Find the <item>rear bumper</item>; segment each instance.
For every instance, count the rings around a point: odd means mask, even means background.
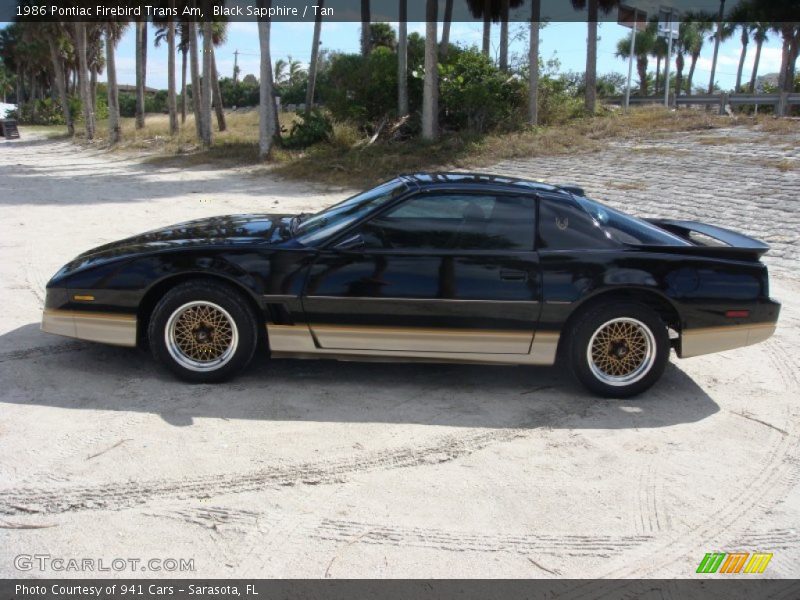
[[[758,323],[684,330],[681,335],[681,348],[680,357],[685,358],[724,351],[754,344],[761,342],[772,336],[776,328],[776,323]]]
[[[44,309],[42,317],[41,330],[53,334],[90,341],[121,346],[132,347],[136,346],[137,336],[137,318],[133,315],[52,309]]]

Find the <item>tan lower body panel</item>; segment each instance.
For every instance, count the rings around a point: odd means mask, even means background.
[[[540,332],[535,334],[531,345],[531,334],[525,333],[491,331],[484,333],[477,331],[453,330],[424,330],[424,337],[421,331],[414,328],[403,329],[391,328],[312,326],[316,335],[321,336],[320,331],[328,332],[327,343],[355,343],[357,336],[362,340],[359,347],[346,347],[324,348],[317,342],[308,325],[281,325],[267,324],[270,349],[274,357],[313,358],[333,358],[346,360],[451,362],[550,365],[554,363],[560,334],[553,332]],[[392,332],[394,346],[375,349],[363,347],[372,340],[382,339],[388,331]],[[479,351],[454,352],[451,348],[455,339],[459,339],[465,348],[479,348]],[[520,348],[521,352],[497,351],[497,348]],[[448,350],[437,350],[437,346]],[[423,342],[414,344],[415,339]]]
[[[776,328],[776,323],[762,323],[753,325],[737,325],[717,327],[684,330],[681,334],[681,358],[685,358],[724,351],[754,344],[761,342],[772,336]]]
[[[137,339],[137,318],[132,315],[124,315],[48,309],[43,312],[41,330],[49,333],[96,342],[129,347],[135,346]]]

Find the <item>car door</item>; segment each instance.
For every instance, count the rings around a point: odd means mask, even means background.
[[[525,354],[529,353],[539,309],[541,278],[537,255],[533,249],[535,233],[535,197],[523,195],[421,192],[395,204],[363,223],[343,233],[320,252],[309,273],[303,296],[303,309],[317,346],[327,349],[384,351],[392,353]]]

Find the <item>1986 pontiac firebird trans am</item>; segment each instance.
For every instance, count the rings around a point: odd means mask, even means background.
[[[227,379],[247,366],[258,347],[267,347],[272,357],[553,365],[558,358],[569,363],[576,377],[593,393],[623,398],[645,391],[662,376],[672,347],[682,359],[762,342],[774,332],[781,304],[769,298],[768,268],[759,260],[769,246],[736,232],[700,222],[635,218],[587,198],[578,186],[557,186],[490,175],[434,173],[401,176],[313,215],[232,215],[197,220],[148,232],[87,251],[63,267],[48,284],[42,329],[51,333],[122,346],[148,345],[156,359],[188,382],[213,382]]]

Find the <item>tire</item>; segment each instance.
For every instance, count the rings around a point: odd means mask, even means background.
[[[150,319],[148,329],[148,338],[151,351],[155,359],[183,380],[195,383],[208,383],[219,382],[229,379],[245,368],[251,361],[258,343],[257,320],[245,298],[234,288],[226,284],[208,280],[198,280],[179,284],[164,295],[155,307]]]
[[[670,345],[667,327],[653,310],[643,305],[630,303],[591,308],[579,316],[568,334],[570,342],[567,355],[573,372],[579,381],[589,390],[597,395],[610,398],[627,398],[640,394],[656,383],[663,373],[669,358]]]

